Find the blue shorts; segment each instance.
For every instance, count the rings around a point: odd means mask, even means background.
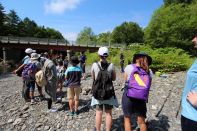
[[[30,81],[32,82],[26,82],[26,85],[28,89],[28,91],[34,92],[35,88],[35,81]]]

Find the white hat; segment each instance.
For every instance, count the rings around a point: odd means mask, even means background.
[[[25,51],[25,53],[30,54],[35,52],[37,51],[30,48],[27,48]]]
[[[37,60],[40,56],[40,54],[34,53],[32,53],[31,56],[31,58],[29,59],[33,60]]]
[[[100,47],[98,51],[98,54],[101,56],[108,56],[109,55],[109,51],[107,47]]]

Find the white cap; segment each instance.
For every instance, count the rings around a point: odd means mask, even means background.
[[[98,54],[101,56],[108,56],[109,55],[109,51],[107,47],[100,47],[98,51]]]
[[[30,48],[27,48],[25,51],[25,53],[30,54],[35,52],[37,51]]]
[[[31,58],[29,59],[33,60],[37,60],[40,56],[40,54],[34,53],[32,53],[31,56]]]

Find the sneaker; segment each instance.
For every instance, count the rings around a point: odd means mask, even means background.
[[[35,104],[35,100],[33,99],[31,99],[31,105]]]
[[[57,112],[59,110],[56,108],[52,108],[51,107],[50,112],[54,113],[52,112]]]
[[[69,111],[69,116],[73,116],[74,115],[74,111],[70,112]]]
[[[75,111],[74,114],[76,117],[79,113],[79,111]]]

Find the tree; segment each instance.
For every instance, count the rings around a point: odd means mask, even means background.
[[[97,42],[99,44],[107,44],[105,43],[110,44],[111,40],[111,32],[106,32],[108,33],[102,33],[98,35]]]
[[[112,33],[112,42],[115,43],[122,43],[128,45],[132,43],[139,43],[143,42],[143,36],[144,34],[142,30],[138,24],[133,22],[125,22],[123,23],[119,26],[115,27],[115,28]]]
[[[89,27],[84,27],[84,28],[79,34],[77,38],[77,43],[80,44],[90,44],[88,43],[93,44],[95,41],[96,43],[96,37],[93,32],[91,28]]]
[[[192,37],[197,33],[197,14],[196,16],[197,8],[197,4],[189,4],[191,5],[185,4],[175,4],[165,7],[166,6],[162,7],[155,11],[153,16],[148,26],[145,31],[145,44],[149,44],[153,47],[174,47],[181,48],[191,53],[193,48],[190,47],[194,45],[192,45],[191,42]]]
[[[14,10],[10,10],[10,14],[9,12],[6,17],[7,17],[6,21],[7,27],[8,25],[9,30],[8,33],[7,31],[8,35],[14,35],[15,36],[16,35],[17,37],[18,31],[18,25],[20,22],[21,21],[19,17],[15,11]]]
[[[167,5],[176,4],[184,3],[188,4],[193,3],[191,2],[196,0],[164,0],[164,5],[169,6]]]
[[[5,35],[5,30],[4,32],[5,26],[4,28],[5,19],[5,15],[4,11],[5,13],[4,8],[0,2],[0,35]]]

